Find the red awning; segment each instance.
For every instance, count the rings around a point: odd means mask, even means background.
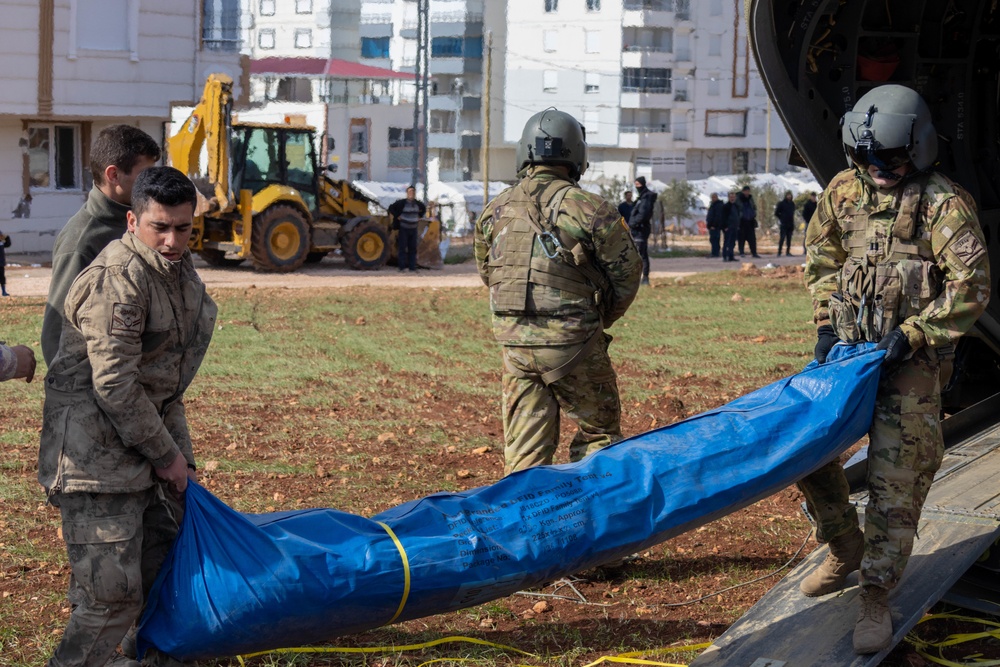
[[[340,59],[328,59],[309,57],[297,58],[271,57],[251,60],[250,71],[251,75],[281,75],[322,76],[338,79],[397,79],[414,80],[415,74],[395,71],[390,69],[372,66]]]

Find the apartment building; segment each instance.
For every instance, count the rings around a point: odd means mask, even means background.
[[[238,0],[179,0],[165,4],[137,0],[1,0],[4,19],[0,26],[0,58],[5,66],[0,74],[0,167],[0,230],[12,236],[17,251],[50,251],[57,233],[81,206],[90,190],[89,153],[92,140],[103,127],[122,122],[138,126],[155,138],[163,139],[172,104],[198,101],[207,73],[222,72],[241,80],[239,45],[240,6]]]
[[[491,171],[496,178],[513,167],[513,148],[528,117],[552,105],[577,116],[587,128],[591,166],[586,178],[593,180],[647,176],[663,181],[784,168],[790,141],[776,114],[769,114],[767,98],[748,47],[741,0],[508,0],[503,58],[502,128],[491,136]]]
[[[428,149],[429,171],[446,181],[466,180],[480,177],[479,157],[482,138],[483,48],[485,0],[429,0],[429,46]],[[408,0],[362,0],[359,31],[361,62],[404,72],[414,73],[417,56],[418,3]],[[400,91],[404,99],[412,100],[416,88],[409,86]],[[503,6],[503,2],[492,2],[493,6]]]

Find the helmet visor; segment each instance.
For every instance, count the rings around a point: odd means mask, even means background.
[[[906,147],[888,148],[874,148],[862,141],[854,146],[847,145],[847,151],[852,161],[860,166],[874,166],[881,170],[891,171],[903,166],[911,161],[911,157]]]

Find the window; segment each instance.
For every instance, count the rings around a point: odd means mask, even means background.
[[[312,14],[312,0],[295,0],[295,10],[297,14]]]
[[[556,12],[558,8],[558,0],[544,0],[544,12]]]
[[[128,52],[133,61],[138,61],[138,32],[139,0],[70,0],[70,28],[68,56],[71,60],[77,59],[77,50],[92,50],[118,52]]]
[[[622,72],[623,92],[666,93],[671,93],[671,70],[664,68],[624,68]]]
[[[723,12],[723,0],[710,0],[710,15],[714,17],[722,16]]]
[[[241,44],[240,27],[240,0],[204,0],[202,28],[202,44],[208,50],[234,52],[239,50]]]
[[[595,93],[599,92],[600,86],[600,73],[596,72],[585,72],[585,93]]]
[[[600,31],[585,31],[585,47],[586,53],[600,53]]]
[[[554,30],[543,30],[543,49],[547,52],[552,52],[558,50],[558,31]]]
[[[709,47],[708,55],[713,56],[721,56],[722,52],[722,35],[713,34],[709,36]]]
[[[350,130],[350,138],[349,151],[352,153],[358,153],[367,154],[369,150],[368,145],[368,129],[367,124],[361,123],[352,123]]]
[[[586,7],[588,11],[599,11],[601,8],[601,0],[586,0]]]
[[[558,87],[558,72],[555,70],[544,70],[543,75],[543,92],[556,92]]]
[[[708,95],[713,96],[719,96],[721,87],[719,79],[721,75],[717,72],[714,72],[709,75],[707,90]]]
[[[705,136],[746,136],[747,122],[746,111],[742,110],[721,110],[719,111],[706,111],[705,126]]]
[[[79,128],[75,125],[47,124],[33,124],[28,127],[28,156],[29,184],[32,189],[64,190],[81,188],[81,172],[79,164]]]
[[[261,16],[273,16],[275,13],[275,0],[260,0],[259,8],[259,12]]]
[[[431,57],[461,57],[462,53],[463,39],[460,37],[433,37],[431,47]]]
[[[295,30],[294,37],[294,44],[295,48],[304,49],[312,47],[312,36],[311,29],[305,28],[300,28]]]
[[[599,131],[599,112],[596,110],[584,110],[583,115],[583,125],[586,132],[592,139]],[[588,127],[590,131],[586,131]]]
[[[272,29],[261,29],[258,34],[258,47],[263,50],[274,49],[275,47],[275,31]]]
[[[388,130],[388,143],[390,148],[401,147],[415,147],[415,142],[414,133],[412,128],[402,128],[390,127]]]
[[[361,58],[390,58],[390,36],[377,38],[367,37],[361,37]]]
[[[752,131],[754,135],[766,135],[767,117],[767,111],[759,111],[753,114],[753,129]]]

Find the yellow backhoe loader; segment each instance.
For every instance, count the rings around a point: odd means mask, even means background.
[[[339,248],[348,265],[358,269],[378,269],[388,262],[396,245],[387,215],[371,214],[379,205],[346,181],[333,179],[318,168],[314,128],[288,124],[232,123],[232,79],[224,74],[211,74],[206,81],[202,98],[178,132],[167,140],[170,164],[190,176],[201,192],[190,248],[213,266],[235,266],[249,258],[256,270],[282,272],[297,270],[305,262],[319,262],[326,254]],[[442,264],[439,251],[440,222],[426,219],[419,228],[418,262],[421,266],[437,268]],[[207,159],[203,170],[201,163],[203,149]]]

